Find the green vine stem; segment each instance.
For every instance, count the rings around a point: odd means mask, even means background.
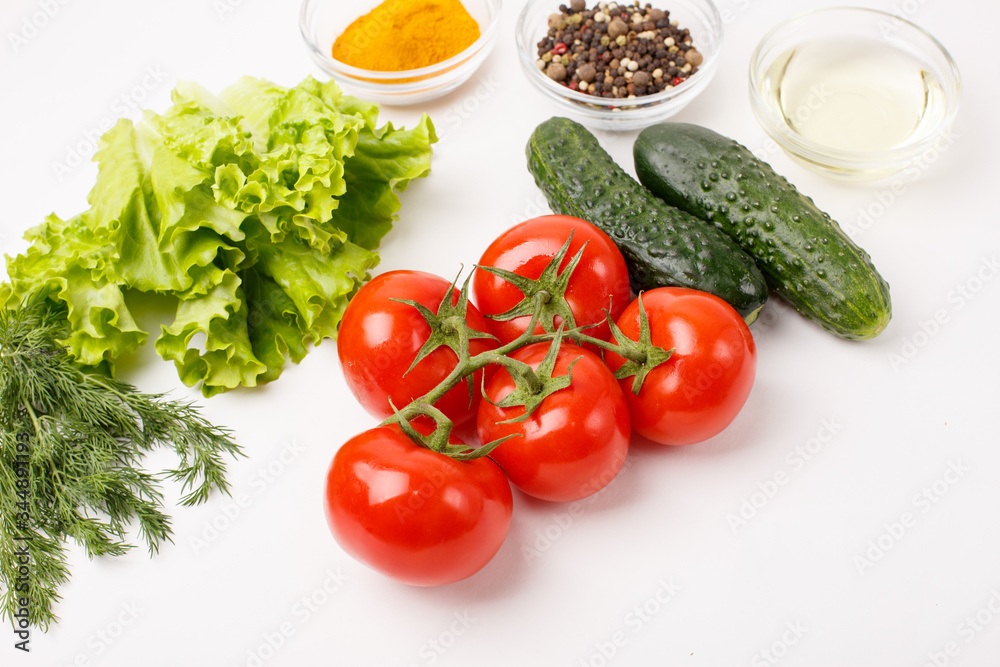
[[[571,316],[558,323],[552,315],[570,311],[565,296],[569,275],[581,256],[579,251],[565,271],[558,273],[558,268],[570,246],[568,240],[536,281],[517,276],[517,285],[525,295],[522,302],[501,316],[531,314],[531,318],[524,332],[512,341],[475,355],[470,355],[469,344],[473,338],[495,338],[488,334],[470,329],[466,320],[470,275],[464,282],[457,304],[452,305],[452,296],[458,277],[442,300],[436,313],[416,301],[398,300],[416,308],[431,327],[431,334],[416,356],[407,373],[435,349],[445,345],[456,353],[457,363],[450,373],[434,388],[401,408],[393,406],[394,412],[382,425],[396,424],[417,444],[460,460],[468,460],[489,454],[502,440],[486,443],[478,447],[455,445],[449,441],[454,424],[434,404],[464,380],[469,382],[471,403],[474,389],[472,379],[475,373],[491,366],[501,366],[510,373],[517,387],[519,405],[525,405],[524,419],[549,395],[571,383],[571,374],[557,378],[545,377],[530,366],[509,356],[514,351],[534,343],[551,342],[550,356],[554,359],[564,339],[580,345],[589,344],[602,350],[614,352],[627,360],[614,376],[619,379],[635,376],[631,390],[638,394],[649,371],[668,360],[673,353],[651,344],[648,320],[640,298],[640,338],[636,342],[623,334],[606,311],[606,315],[615,341],[610,342],[587,335],[584,330],[594,325],[576,326]],[[420,433],[409,423],[419,417],[429,418],[436,426],[428,436]],[[540,322],[543,333],[534,333]]]

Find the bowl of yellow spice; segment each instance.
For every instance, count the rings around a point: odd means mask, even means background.
[[[416,104],[447,94],[465,82],[484,61],[495,43],[503,0],[360,0],[346,4],[338,0],[304,0],[300,14],[300,29],[314,62],[348,91],[373,102],[392,105]]]

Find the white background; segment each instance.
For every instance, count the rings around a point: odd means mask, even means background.
[[[673,450],[634,442],[628,466],[607,490],[578,506],[543,504],[516,494],[512,530],[498,556],[478,576],[433,590],[399,586],[351,560],[330,537],[320,508],[325,469],[338,445],[374,422],[352,400],[340,375],[334,341],[327,341],[271,385],[206,399],[180,383],[172,366],[147,349],[122,367],[122,376],[143,389],[197,399],[210,419],[233,428],[249,456],[229,467],[235,500],[217,496],[201,508],[172,508],[176,541],[151,560],[141,548],[122,558],[89,561],[78,547],[71,550],[73,576],[57,609],[62,621],[46,634],[34,633],[29,656],[13,649],[14,636],[0,629],[0,663],[54,666],[262,665],[624,665],[993,666],[1000,663],[1000,463],[997,441],[1000,222],[997,215],[997,94],[996,3],[888,0],[860,4],[905,13],[948,45],[964,74],[965,94],[952,145],[920,174],[863,185],[836,184],[806,171],[767,146],[747,101],[746,70],[752,47],[768,28],[793,12],[824,4],[818,1],[722,0],[728,27],[720,71],[706,92],[675,119],[702,123],[747,144],[851,230],[892,286],[893,320],[879,339],[859,344],[835,339],[772,298],[754,329],[759,349],[758,379],[744,411],[726,432],[703,444]],[[193,79],[216,92],[247,73],[291,86],[315,71],[298,34],[297,3],[259,0],[48,2],[53,16],[16,48],[11,39],[47,5],[40,0],[4,0],[0,13],[0,247],[10,254],[24,249],[21,234],[52,211],[66,217],[83,210],[97,168],[88,162],[63,174],[58,167],[92,155],[91,139],[104,123],[133,112],[132,100],[162,112],[176,79]],[[475,262],[489,241],[513,222],[547,211],[525,167],[523,147],[533,128],[553,112],[523,79],[514,52],[513,27],[521,0],[507,0],[498,46],[479,74],[449,97],[425,105],[444,139],[435,147],[432,175],[404,192],[402,217],[384,243],[379,271],[411,267],[450,276]],[[603,135],[602,142],[630,172],[633,134]],[[410,126],[419,110],[385,107],[382,118]],[[795,450],[811,445],[815,454],[806,462]],[[150,467],[170,465],[165,455],[150,460]]]

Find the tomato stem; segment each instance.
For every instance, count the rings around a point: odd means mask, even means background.
[[[417,444],[454,458],[465,460],[486,455],[501,442],[495,441],[477,448],[449,444],[453,422],[433,405],[462,381],[468,382],[470,404],[474,397],[474,374],[492,365],[501,366],[510,373],[517,387],[515,393],[504,399],[511,405],[524,405],[525,413],[516,419],[526,419],[546,396],[568,385],[572,381],[570,375],[551,378],[551,368],[540,366],[537,370],[509,356],[514,351],[534,343],[551,342],[548,358],[553,362],[564,339],[581,345],[588,344],[624,357],[627,361],[614,375],[619,379],[634,376],[632,391],[638,394],[648,372],[671,357],[672,352],[651,344],[648,319],[639,296],[641,339],[635,341],[625,336],[606,312],[606,317],[616,341],[610,342],[587,335],[583,331],[593,325],[577,327],[561,290],[523,288],[525,297],[521,304],[507,313],[527,314],[529,305],[531,318],[524,332],[506,344],[472,355],[469,344],[473,338],[494,337],[469,327],[466,320],[470,274],[463,285],[457,305],[451,303],[453,289],[448,291],[436,313],[415,302],[399,300],[414,306],[431,326],[431,336],[418,353],[410,369],[435,349],[445,345],[455,352],[457,359],[455,367],[440,383],[425,394],[393,413],[383,424],[397,423]],[[434,421],[435,429],[429,436],[420,435],[408,422],[423,415]],[[580,259],[579,252],[565,271],[555,276],[562,283],[568,282],[568,274]],[[488,267],[478,267],[501,274],[507,279],[506,272]],[[558,253],[552,263],[557,267],[562,258]],[[570,245],[568,240],[561,250],[563,256]],[[540,322],[546,330],[535,334]],[[563,323],[554,326],[557,314]]]

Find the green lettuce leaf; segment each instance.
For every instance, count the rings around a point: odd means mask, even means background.
[[[401,205],[397,193],[405,190],[411,180],[429,174],[431,154],[425,148],[438,140],[429,117],[424,116],[418,125],[411,130],[395,130],[391,124],[377,130],[369,128],[361,133],[355,154],[345,161],[345,176],[347,191],[340,201],[340,205],[331,215],[330,224],[345,232],[351,241],[364,248],[376,250],[382,239],[391,229]]]
[[[297,364],[303,359],[307,351],[306,342],[306,332],[301,328],[299,314],[294,303],[276,282],[252,268],[244,272],[242,276],[248,307],[248,329],[254,354],[268,369],[258,377],[258,382],[267,382],[277,378],[288,359]]]
[[[155,343],[156,351],[165,359],[174,361],[181,379],[188,387],[201,383],[203,392],[207,397],[238,386],[256,386],[258,377],[266,371],[266,366],[255,357],[249,337],[247,317],[248,311],[239,277],[228,269],[219,284],[209,293],[181,299],[178,304],[176,318],[173,324],[162,327],[162,333]]]
[[[24,237],[32,243],[24,254],[14,258],[8,258],[7,267],[11,282],[0,286],[0,302],[6,307],[16,307],[33,293],[40,293],[55,301],[67,303],[72,333],[68,339],[59,341],[70,349],[71,354],[82,363],[91,366],[105,364],[113,368],[113,361],[121,355],[133,352],[146,340],[147,334],[139,329],[125,303],[121,286],[114,276],[114,249],[110,242],[96,236],[86,217],[78,216],[65,221],[51,214],[43,224],[28,231]]]
[[[295,238],[287,238],[278,244],[263,242],[258,248],[259,260],[256,266],[260,273],[272,279],[284,292],[294,305],[297,312],[297,321],[304,337],[318,344],[323,337],[335,337],[340,320],[349,299],[358,290],[372,268],[377,264],[378,256],[374,253],[348,241],[327,252],[323,252]],[[247,243],[253,245],[253,238]]]
[[[128,287],[143,291],[164,293],[185,290],[191,281],[181,269],[175,255],[161,251],[159,242],[160,230],[160,215],[147,168],[140,155],[141,151],[133,124],[128,121],[120,121],[102,137],[100,149],[95,157],[100,166],[97,182],[89,196],[91,209],[83,214],[88,228],[92,229],[97,237],[109,240],[115,249],[116,258],[114,266],[118,281]]]

